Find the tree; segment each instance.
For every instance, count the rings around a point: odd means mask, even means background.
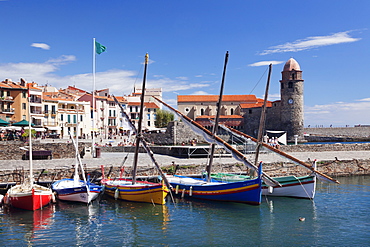
[[[29,129],[25,129],[23,134],[22,135],[23,138],[29,137]],[[32,137],[36,137],[36,130],[32,129],[31,130]]]
[[[160,109],[156,111],[156,114],[155,127],[160,128],[166,127],[168,124],[170,122],[174,120],[174,114],[171,113],[171,112],[164,110],[160,110]]]

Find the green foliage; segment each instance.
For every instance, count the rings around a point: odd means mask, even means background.
[[[164,110],[157,110],[156,114],[155,127],[160,128],[166,127],[168,124],[170,122],[174,120],[174,114],[171,113],[171,112]]]
[[[22,137],[29,137],[29,129],[25,129],[23,135],[22,133]],[[36,130],[32,129],[31,130],[32,137],[36,137]]]

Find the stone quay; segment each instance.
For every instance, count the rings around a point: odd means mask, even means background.
[[[329,176],[336,178],[343,176],[364,175],[370,175],[370,143],[358,143],[356,144],[331,144],[293,145],[281,146],[281,150],[294,157],[309,164],[317,161],[317,170]],[[76,163],[75,152],[72,144],[66,142],[56,143],[38,143],[33,145],[34,150],[52,150],[53,156],[52,160],[33,160],[35,180],[41,181],[54,181],[66,177],[72,177],[73,168]],[[84,157],[82,161],[86,172],[90,174],[91,178],[97,179],[101,178],[101,166],[105,166],[105,176],[118,177],[122,167],[124,167],[124,174],[129,176],[133,162],[133,147],[114,147],[101,147],[101,153],[100,158],[92,158]],[[20,148],[25,143],[0,143],[0,182],[4,184],[19,182],[27,175],[29,161],[21,159],[24,152]],[[165,172],[172,173],[178,164],[177,174],[187,175],[194,174],[202,174],[208,162],[208,157],[194,157],[186,158],[167,155],[174,146],[152,146],[155,158]],[[258,158],[263,162],[264,172],[271,176],[286,176],[291,175],[300,176],[310,174],[309,170],[293,163],[275,154],[262,151]],[[214,172],[248,173],[248,169],[244,165],[227,155],[221,153],[214,155]],[[139,155],[139,175],[146,176],[154,176],[158,175],[148,155],[142,151]],[[246,154],[248,161],[254,162],[254,153]],[[92,144],[82,142],[80,146],[81,150]]]

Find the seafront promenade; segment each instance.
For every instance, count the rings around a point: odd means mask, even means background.
[[[351,160],[355,159],[360,160],[370,160],[370,151],[328,151],[324,152],[293,152],[288,154],[303,161],[312,160],[316,159],[318,161],[326,161],[343,160]],[[82,163],[86,165],[87,168],[97,168],[102,165],[120,167],[127,153],[106,153],[102,152],[101,158],[86,158],[82,159]],[[172,164],[172,162],[179,165],[206,165],[208,160],[207,158],[180,158],[164,155],[155,154],[154,156],[158,163],[163,166],[167,166]],[[33,165],[35,169],[43,169],[64,168],[71,167],[75,162],[75,158],[69,158],[65,159],[39,160],[33,160]],[[19,168],[23,167],[27,170],[29,161],[27,160],[0,160],[0,170],[6,170]],[[286,159],[270,154],[260,154],[260,160],[266,163],[282,162]],[[215,164],[232,164],[239,163],[233,157],[217,157],[213,160]],[[147,166],[151,165],[151,161],[148,155],[144,153],[139,153],[139,166]],[[125,167],[131,166],[133,163],[133,153],[129,153],[125,162]]]
[[[332,144],[296,145],[282,146],[281,150],[294,157],[308,164],[312,164],[313,160],[317,160],[318,166],[316,169],[330,176],[338,176],[361,175],[370,174],[370,143],[362,144]],[[132,167],[134,154],[130,152],[112,152],[119,141],[103,140],[103,143],[112,144],[113,147],[102,147],[100,158],[93,158],[85,156],[82,161],[88,172],[99,170],[102,164],[106,170],[113,166],[116,173],[122,165],[123,160],[127,156],[124,166],[127,173]],[[263,161],[264,165],[264,169],[270,176],[293,175],[303,175],[309,171],[295,165],[289,165],[290,162],[285,158],[270,152],[261,152],[258,160]],[[191,167],[194,169],[179,169],[181,174],[190,174],[199,173],[204,170],[208,162],[208,158],[200,158],[196,157],[188,158],[180,158],[167,155],[155,154],[153,155],[160,166],[167,168],[174,164],[183,167]],[[36,174],[45,169],[44,173],[52,174],[58,171],[70,170],[76,162],[75,158],[54,158],[50,160],[33,160],[33,166]],[[214,156],[214,172],[238,172],[245,171],[246,167],[241,165],[241,162],[236,160],[229,155]],[[19,171],[23,170],[27,172],[29,164],[28,160],[5,160],[0,160],[0,174],[8,174],[14,171]],[[139,153],[138,169],[145,170],[154,167],[149,156],[145,153]],[[245,155],[251,163],[254,163],[254,154]],[[39,143],[43,143],[47,146],[50,140],[40,140]],[[58,142],[67,142],[70,140],[54,140],[53,143]],[[69,157],[74,157],[72,153]],[[5,180],[0,178],[0,182]]]

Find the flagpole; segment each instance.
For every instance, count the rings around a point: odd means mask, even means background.
[[[94,37],[93,40],[93,84],[92,99],[93,103],[92,104],[92,142],[92,156],[95,157],[96,157],[95,152],[95,109],[96,105],[95,98],[95,86],[96,82],[95,79],[96,61],[96,42]]]
[[[31,84],[28,83],[27,85],[28,93],[28,115],[29,139],[29,180],[31,188],[34,182],[33,173],[33,154],[32,142],[31,119],[31,101],[30,88]]]

